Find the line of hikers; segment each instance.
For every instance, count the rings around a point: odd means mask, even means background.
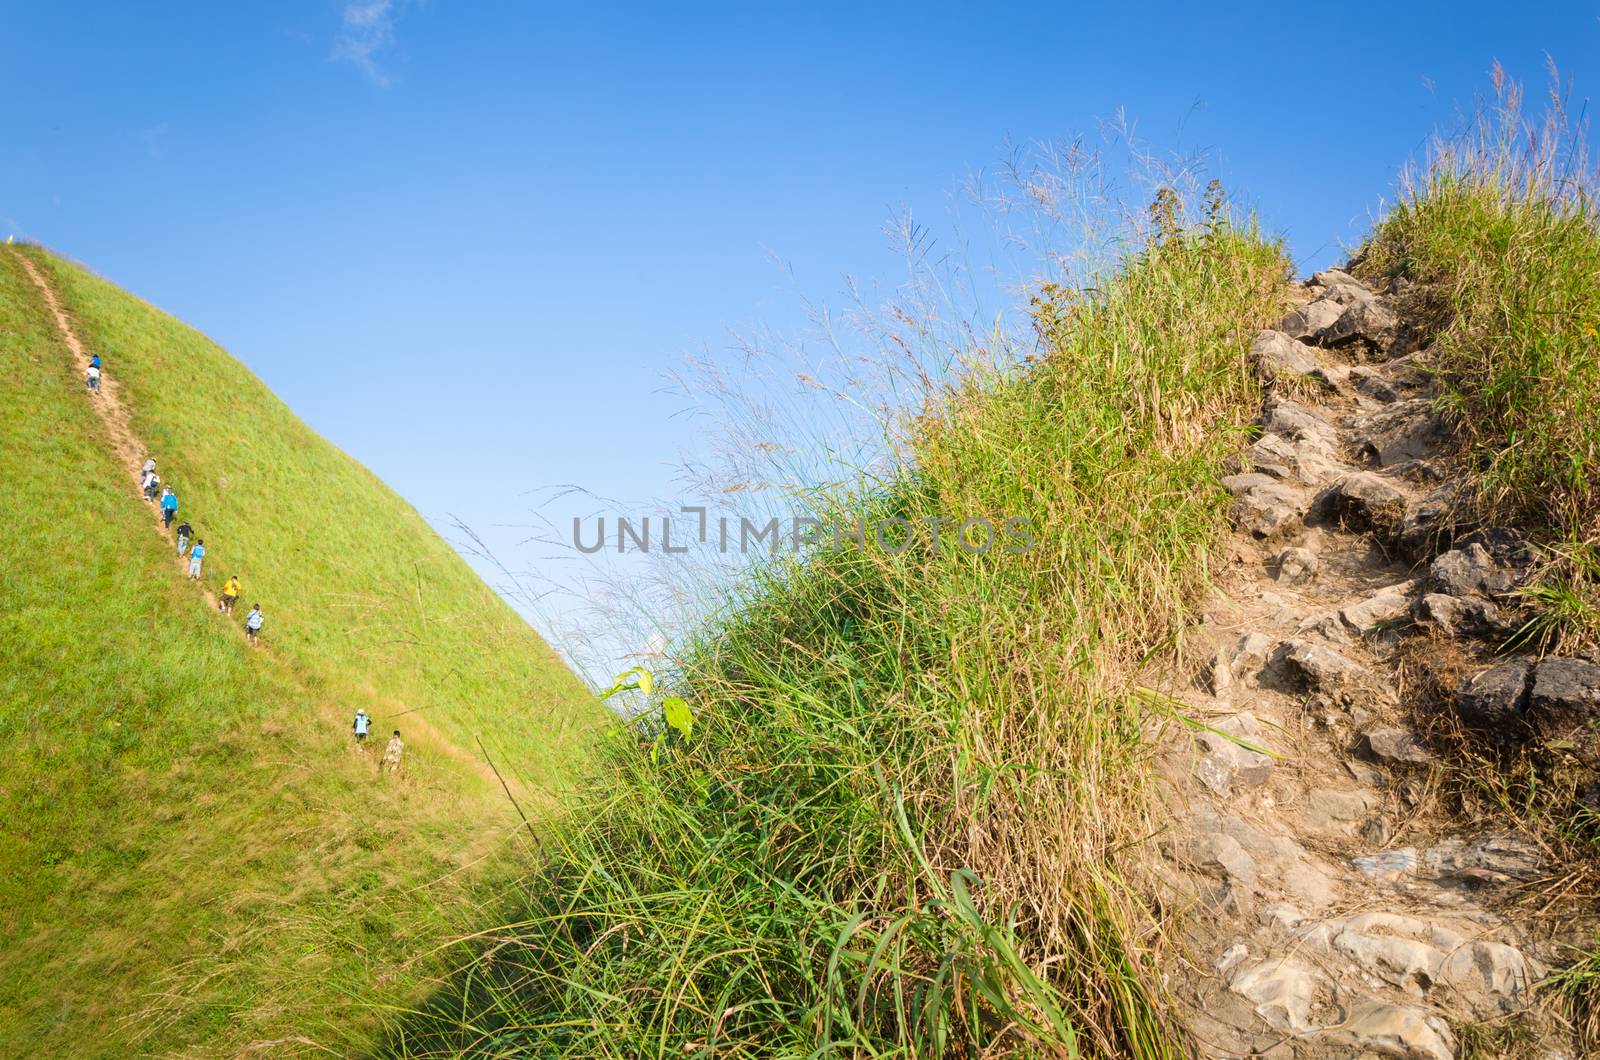
[[[173,530],[175,534],[178,556],[188,556],[187,577],[199,581],[207,551],[204,540],[195,536],[193,528],[187,520],[181,521],[174,530],[172,523],[177,517],[179,502],[175,491],[160,480],[155,458],[147,458],[141,468],[140,480],[142,492],[147,501],[158,503],[164,530]],[[379,764],[380,774],[387,772],[400,773],[404,745],[397,728],[385,748]],[[232,575],[223,583],[218,604],[219,611],[231,615],[242,590],[238,575]],[[244,629],[248,642],[257,644],[264,619],[260,604],[256,602],[245,618]],[[370,719],[363,708],[357,710],[353,727],[357,749],[365,753],[365,742],[370,729]],[[86,381],[88,392],[101,393],[101,357],[96,353],[90,360]]]
[[[156,469],[156,460],[148,457],[141,468],[141,488],[146,500],[158,503],[164,529],[173,529],[172,524],[179,510],[179,501],[172,488],[162,483]],[[207,554],[204,539],[196,538],[189,522],[184,520],[174,529],[178,556],[188,556],[187,577],[191,580],[200,580],[203,562]],[[234,574],[224,582],[218,603],[219,613],[232,614],[241,590],[240,579]],[[260,604],[256,602],[246,617],[244,627],[247,640],[252,644],[258,643],[259,633],[264,621]]]

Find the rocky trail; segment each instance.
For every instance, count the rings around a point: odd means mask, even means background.
[[[1527,540],[1510,528],[1451,526],[1453,483],[1438,460],[1450,437],[1435,409],[1425,350],[1417,350],[1388,294],[1371,291],[1344,272],[1329,270],[1304,287],[1305,303],[1256,339],[1253,355],[1267,384],[1259,436],[1224,483],[1234,496],[1232,558],[1184,655],[1204,662],[1168,678],[1201,728],[1174,738],[1165,757],[1173,813],[1162,866],[1187,962],[1175,986],[1203,1056],[1447,1058],[1482,1054],[1478,1041],[1518,1041],[1519,1056],[1577,1056],[1559,1019],[1535,1002],[1535,988],[1554,959],[1548,934],[1517,899],[1546,875],[1547,856],[1535,839],[1498,827],[1441,816],[1431,795],[1445,766],[1410,726],[1421,693],[1404,680],[1406,651],[1458,652],[1480,660],[1452,704],[1463,725],[1526,724],[1543,680],[1549,724],[1579,718],[1586,694],[1600,706],[1600,669],[1582,660],[1496,660],[1492,652],[1513,629],[1514,591],[1533,563]]]

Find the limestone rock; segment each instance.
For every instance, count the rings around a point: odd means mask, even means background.
[[[1229,665],[1233,675],[1248,687],[1256,687],[1259,682],[1259,676],[1268,661],[1275,642],[1264,633],[1252,631],[1241,635],[1229,653]]]
[[[1430,587],[1437,592],[1459,597],[1474,594],[1493,596],[1507,592],[1514,584],[1514,574],[1500,565],[1485,546],[1477,541],[1441,554],[1430,566],[1428,579]]]
[[[1312,1005],[1319,986],[1325,986],[1327,980],[1309,967],[1294,960],[1277,959],[1237,965],[1228,983],[1230,989],[1252,1002],[1256,1012],[1264,1021],[1277,1030],[1305,1034],[1314,1029],[1311,1019]]]
[[[1548,741],[1566,740],[1580,753],[1592,753],[1600,741],[1591,724],[1600,712],[1600,666],[1583,658],[1545,658],[1536,664],[1525,708],[1525,716],[1538,738]]]
[[[1337,433],[1332,425],[1314,413],[1295,402],[1284,399],[1276,399],[1263,415],[1263,428],[1266,433],[1283,435],[1293,440],[1314,440],[1331,448],[1337,442]]]
[[[1346,310],[1340,303],[1332,299],[1323,298],[1291,311],[1279,325],[1277,329],[1291,338],[1297,339],[1315,336],[1338,321]]]
[[[1301,524],[1311,501],[1303,490],[1260,476],[1267,483],[1249,485],[1236,498],[1229,511],[1230,519],[1237,528],[1259,539],[1269,539]]]
[[[1421,871],[1443,882],[1460,882],[1478,885],[1527,880],[1537,877],[1546,863],[1546,857],[1540,847],[1528,840],[1512,834],[1491,834],[1462,838],[1447,839],[1424,851],[1420,856]]]
[[[1228,882],[1248,886],[1254,883],[1256,878],[1256,867],[1254,861],[1234,837],[1213,831],[1194,837],[1187,846],[1185,853],[1187,859],[1197,870],[1223,879]]]
[[[1421,625],[1432,625],[1448,636],[1500,639],[1512,632],[1512,626],[1493,603],[1476,597],[1463,598],[1437,593],[1425,593],[1414,602],[1411,611],[1412,620]]]
[[[1271,378],[1281,375],[1308,375],[1319,368],[1319,362],[1313,349],[1281,332],[1273,330],[1263,330],[1257,335],[1249,354],[1263,377]]]
[[[1290,641],[1281,646],[1276,657],[1292,680],[1305,689],[1312,691],[1331,691],[1343,688],[1359,679],[1365,672],[1360,666],[1329,648],[1307,641]]]
[[[1385,479],[1368,472],[1357,472],[1347,476],[1318,496],[1312,510],[1317,517],[1327,519],[1351,530],[1389,532],[1399,526],[1405,510],[1405,495]]]
[[[1360,734],[1360,743],[1372,757],[1389,763],[1424,764],[1433,761],[1433,757],[1420,743],[1410,730],[1393,727],[1380,726],[1367,729]]]
[[[1316,554],[1303,547],[1291,547],[1283,550],[1278,556],[1274,565],[1277,579],[1293,584],[1307,581],[1315,575],[1319,567],[1319,560]]]
[[[1427,457],[1437,450],[1446,437],[1443,422],[1426,399],[1414,399],[1394,403],[1380,410],[1356,418],[1351,424],[1351,439],[1364,458],[1381,467],[1391,467]]]
[[[1383,624],[1393,622],[1407,614],[1410,608],[1410,597],[1411,581],[1386,587],[1371,596],[1342,608],[1338,615],[1357,634],[1366,634]]]
[[[1337,471],[1337,458],[1320,437],[1296,439],[1277,433],[1267,433],[1253,443],[1247,451],[1251,466],[1262,472],[1284,480],[1298,480],[1312,486],[1318,486],[1334,477]]]
[[[1311,283],[1326,288],[1345,286],[1362,287],[1363,285],[1346,271],[1338,269],[1326,269],[1313,274]]]
[[[1323,921],[1301,930],[1301,937],[1307,944],[1350,959],[1371,974],[1420,999],[1443,987],[1481,1019],[1497,1016],[1523,1006],[1530,997],[1533,983],[1543,971],[1513,946],[1461,932],[1448,924],[1390,912],[1370,912]]]
[[[1324,1034],[1330,1039],[1353,1048],[1352,1055],[1393,1057],[1408,1060],[1455,1060],[1454,1039],[1445,1021],[1420,1010],[1375,999],[1368,999],[1355,1006],[1345,1021]]]
[[[1518,658],[1467,678],[1458,688],[1454,700],[1454,711],[1463,724],[1501,739],[1510,737],[1522,728],[1522,714],[1531,681],[1532,665],[1526,660]]]
[[[1393,312],[1385,308],[1375,300],[1355,300],[1344,308],[1337,319],[1314,333],[1315,339],[1325,345],[1334,346],[1357,340],[1363,340],[1381,348],[1386,348],[1394,341],[1398,328],[1398,319]]]
[[[1215,794],[1225,798],[1231,795],[1235,786],[1258,786],[1268,780],[1274,760],[1268,755],[1250,749],[1242,743],[1264,748],[1265,733],[1254,715],[1245,710],[1216,723],[1217,732],[1203,731],[1196,734],[1196,742],[1205,750],[1197,766],[1197,775]]]
[[[1308,792],[1301,816],[1306,825],[1314,831],[1326,835],[1352,834],[1357,824],[1379,806],[1379,799],[1369,790],[1344,791],[1317,787]]]

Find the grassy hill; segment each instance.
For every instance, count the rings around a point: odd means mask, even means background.
[[[411,1002],[439,938],[477,927],[503,878],[500,853],[519,822],[474,744],[480,736],[529,808],[567,784],[600,708],[549,649],[392,490],[306,427],[249,372],[199,333],[81,269],[32,247],[0,252],[0,435],[13,511],[0,527],[0,745],[8,750],[0,781],[0,1056],[226,1055],[253,1042],[287,1039],[290,1051],[360,1051],[386,1006]],[[138,438],[148,447],[210,551],[205,580],[212,589],[233,573],[268,615],[264,650],[247,647],[237,617],[217,615],[183,574],[84,390],[80,374],[19,254],[48,276],[85,347],[102,355]],[[348,719],[358,705],[407,736],[408,774],[396,783],[350,749]]]

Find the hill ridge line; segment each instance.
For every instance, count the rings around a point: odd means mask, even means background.
[[[106,430],[114,453],[119,457],[137,494],[143,498],[139,490],[141,464],[150,451],[134,432],[128,407],[119,396],[120,385],[108,372],[102,371],[99,399],[90,402]],[[13,245],[8,248],[34,284],[54,319],[62,339],[74,359],[79,377],[87,375],[90,359],[54,289],[42,272],[19,247]],[[200,593],[214,611],[219,604],[214,594],[201,583],[197,583]],[[174,540],[157,513],[155,520],[156,530],[168,541]],[[184,562],[181,556],[175,561],[181,571]]]

